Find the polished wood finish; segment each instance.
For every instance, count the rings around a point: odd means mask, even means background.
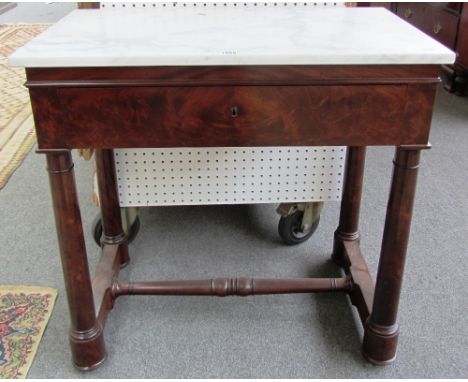
[[[153,67],[98,67],[76,68],[26,68],[27,79],[26,86],[30,88],[43,87],[92,87],[145,86],[233,86],[247,85],[256,86],[304,85],[337,84],[375,84],[420,83],[437,81],[438,65],[317,65],[270,65],[266,66],[175,66]]]
[[[372,310],[372,305],[374,297],[374,289],[375,285],[364,258],[361,252],[359,239],[354,240],[344,240],[345,257],[347,260],[343,267],[347,275],[350,275],[353,281],[353,286],[350,295],[351,302],[357,308],[362,324],[364,325]]]
[[[388,364],[395,360],[399,329],[396,321],[407,247],[409,236],[420,155],[420,148],[397,148],[395,155],[391,189],[387,209],[387,213],[377,276],[372,312],[365,325],[365,331],[363,343],[363,355],[374,364]]]
[[[222,297],[227,296],[239,296],[260,295],[294,293],[307,293],[341,291],[342,292],[350,291],[352,288],[351,278],[342,277],[344,278],[311,278],[277,279],[241,278],[219,278],[204,280],[174,280],[147,282],[136,282],[126,283],[118,280],[114,281],[112,288],[112,293],[115,298],[122,295],[183,295],[216,296]]]
[[[100,3],[98,2],[78,2],[78,8],[81,9],[99,9],[100,7]]]
[[[100,205],[101,209],[101,219],[103,230],[103,234],[101,240],[102,244],[118,245],[120,261],[122,267],[127,265],[129,261],[127,238],[122,226],[122,223],[117,185],[117,178],[116,174],[113,149],[101,150],[97,149],[95,153],[96,163],[96,169],[98,184]]]
[[[97,366],[106,358],[103,335],[103,328],[96,319],[93,297],[79,206],[76,191],[72,158],[69,151],[55,150],[46,153],[47,165],[51,189],[58,238],[69,307],[71,324],[70,335],[70,342],[75,366],[84,369],[89,369]]]
[[[366,148],[361,146],[349,146],[347,152],[343,190],[340,213],[339,224],[334,236],[334,243],[332,255],[332,259],[338,264],[342,266],[349,265],[349,260],[346,255],[346,251],[344,246],[344,242],[349,241],[356,241],[360,237],[358,228],[359,222],[359,215],[363,182],[365,161]]]
[[[119,71],[115,68],[83,69],[28,69],[28,85],[31,94],[40,148],[79,148],[92,147],[106,149],[121,147],[208,147],[304,145],[340,145],[344,138],[349,145],[406,145],[427,143],[437,76],[437,68],[431,66],[383,67],[379,72],[373,67],[294,67],[262,67],[191,68],[127,68]],[[410,129],[403,123],[412,118]],[[232,116],[233,108],[239,112]]]
[[[340,144],[342,134],[347,134],[349,142],[354,145],[382,143],[382,137],[390,144],[427,142],[426,131],[418,131],[417,125],[412,132],[418,135],[402,142],[403,133],[395,120],[404,120],[407,86],[389,86],[384,88],[340,86],[314,87],[301,86],[263,87],[208,87],[186,88],[170,87],[154,88],[94,89],[91,96],[87,90],[77,89],[57,90],[62,104],[70,108],[68,113],[64,116],[67,127],[62,141],[56,142],[59,138],[53,130],[47,137],[49,144],[65,147],[89,147],[98,143],[104,147],[205,147],[258,146]],[[234,118],[231,111],[234,106],[239,111]],[[90,115],[94,116],[92,125],[88,120]],[[44,141],[38,137],[41,146],[45,146]],[[356,111],[357,103],[363,106]],[[331,111],[338,108],[337,115]]]
[[[102,330],[118,296],[134,294],[169,295],[212,295],[216,296],[284,293],[343,292],[348,294],[365,327],[363,351],[368,360],[376,364],[386,364],[394,359],[397,334],[396,317],[416,179],[415,168],[420,150],[427,146],[433,105],[437,83],[438,66],[310,66],[73,68],[27,69],[27,75],[39,146],[48,158],[53,198],[72,323],[72,349],[74,362],[79,368],[94,367],[105,358]],[[128,247],[121,223],[112,148],[120,147],[169,147],[268,146],[273,145],[348,145],[340,221],[334,237],[333,259],[344,269],[345,277],[333,278],[263,279],[251,278],[217,278],[206,280],[126,281],[119,278],[120,267],[128,262]],[[398,146],[376,288],[359,247],[359,213],[367,145],[391,145]],[[92,284],[89,274],[69,149],[91,147],[95,149],[104,230],[101,257]]]
[[[102,253],[96,269],[96,273],[92,283],[92,287],[94,299],[94,305],[96,308],[97,318],[101,325],[104,327],[109,313],[112,309],[114,305],[114,297],[112,294],[112,286],[114,281],[117,277],[121,268],[121,262],[118,245],[114,245],[102,244]]]

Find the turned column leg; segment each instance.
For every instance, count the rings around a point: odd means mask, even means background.
[[[398,147],[395,154],[393,174],[382,244],[377,276],[372,312],[365,325],[365,331],[363,343],[363,354],[371,362],[378,365],[383,365],[391,363],[395,359],[399,329],[396,321],[406,253],[410,229],[421,147],[414,148],[408,147]]]
[[[114,158],[114,154],[112,149],[100,149],[95,152],[100,204],[101,208],[101,215],[103,231],[103,235],[101,240],[102,244],[114,244],[119,245],[119,254],[121,267],[125,266],[129,263],[129,259],[127,238],[122,226],[122,221],[117,186],[117,181]]]
[[[106,356],[102,328],[98,322],[96,316],[83,232],[82,224],[75,183],[73,164],[70,151],[62,150],[60,151],[45,151],[50,182],[59,245],[71,320],[70,339],[73,361],[77,368],[84,369],[89,369],[97,366],[103,362]]]
[[[360,236],[358,228],[364,169],[365,161],[366,147],[350,146],[347,151],[346,166],[344,176],[344,181],[339,223],[338,227],[334,235],[334,241],[332,257],[333,261],[342,266],[350,265],[345,255],[345,251],[343,241],[351,241],[358,240]]]

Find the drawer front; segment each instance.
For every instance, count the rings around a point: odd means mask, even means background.
[[[359,145],[386,145],[427,143],[433,97],[435,90],[434,84],[413,86],[398,85],[306,86],[170,87],[63,88],[55,90],[56,101],[42,105],[33,101],[40,148],[60,147],[68,148],[98,147],[102,148],[123,147],[199,147],[270,146]],[[31,89],[32,99],[41,100],[41,89]],[[408,88],[416,89],[410,95]]]
[[[420,29],[424,26],[424,18],[425,8],[428,8],[424,4],[416,3],[398,3],[397,8],[397,15],[402,18],[409,23]]]
[[[463,3],[461,2],[438,2],[433,4],[438,4],[436,5],[456,14],[460,14],[462,9]]]
[[[441,43],[451,49],[455,49],[458,21],[458,16],[451,13],[441,8],[421,3],[398,3],[397,14],[402,18]]]

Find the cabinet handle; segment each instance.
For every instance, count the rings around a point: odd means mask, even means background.
[[[404,13],[404,16],[408,19],[412,17],[413,13],[411,9],[409,8],[407,8]]]
[[[440,22],[438,22],[434,25],[433,30],[433,32],[436,34],[440,34],[440,33],[443,29],[442,24],[441,26]]]

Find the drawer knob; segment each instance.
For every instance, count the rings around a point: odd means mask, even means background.
[[[438,22],[434,25],[433,30],[435,34],[440,34],[440,33],[443,29],[442,25]]]
[[[237,106],[233,106],[232,108],[231,106],[231,115],[233,118],[238,117],[239,113],[239,110]]]
[[[413,13],[411,9],[409,8],[407,8],[404,13],[404,16],[408,19],[412,17]]]

